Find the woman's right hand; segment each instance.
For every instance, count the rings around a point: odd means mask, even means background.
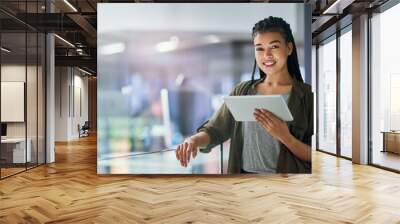
[[[182,143],[178,145],[176,152],[176,157],[180,162],[182,167],[187,167],[188,164],[190,160],[191,155],[193,159],[196,157],[198,149],[198,145],[193,138],[189,137]]]

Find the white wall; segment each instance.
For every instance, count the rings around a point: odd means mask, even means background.
[[[26,82],[25,78],[26,74],[26,68],[29,75],[34,69],[37,69],[32,66],[29,66],[25,67],[25,65],[11,64],[7,64],[9,65],[2,65],[1,68],[1,81],[5,82],[10,81]],[[26,122],[7,122],[7,136],[10,137],[25,137],[25,130]],[[30,96],[36,96],[36,92],[31,92],[33,93],[28,92],[27,95]],[[1,108],[1,110],[7,110],[7,108]],[[31,119],[31,117],[28,117],[29,122]]]
[[[79,138],[78,128],[78,124],[83,125],[88,119],[88,78],[77,69],[70,67],[56,67],[55,100],[55,127],[56,125],[55,138],[56,141],[67,141]],[[80,113],[80,106],[82,107]]]
[[[69,114],[68,110],[69,106],[68,99],[69,101],[68,90],[70,82],[70,78],[68,75],[68,67],[56,67],[55,70],[55,141],[68,141],[68,120]]]
[[[77,70],[75,70],[74,81],[74,93],[75,95],[73,96],[74,100],[74,106],[71,111],[72,111],[71,128],[72,126],[71,132],[70,134],[74,137],[72,138],[77,138],[79,135],[77,126],[79,125],[77,124],[83,125],[85,121],[88,121],[88,76],[82,77],[79,72],[79,75],[75,75]],[[71,104],[72,106],[72,101]]]
[[[25,82],[25,77],[26,73],[25,68],[26,70],[25,65],[2,65],[1,68],[1,77],[2,81],[21,81]],[[28,66],[28,70],[33,68],[30,66]]]
[[[7,82],[1,81],[1,109],[2,107],[1,114],[1,122],[24,122],[25,120],[24,116],[25,88],[25,82]],[[36,105],[35,106],[36,109]]]
[[[44,84],[43,80],[44,76],[41,65],[37,67],[32,65],[25,66],[25,64],[3,64],[1,67],[1,82],[24,82],[26,86],[26,106],[24,101],[21,113],[26,113],[26,120],[22,122],[7,122],[7,137],[12,138],[22,138],[26,135],[29,140],[30,138],[32,157],[32,161],[36,162],[36,157],[39,158],[39,163],[44,163],[44,153],[45,148],[44,135],[45,134],[44,127],[45,123],[44,116]],[[2,106],[1,110],[4,112],[13,113],[12,108]],[[2,98],[7,98],[7,95],[2,95]],[[37,157],[37,153],[40,155]]]

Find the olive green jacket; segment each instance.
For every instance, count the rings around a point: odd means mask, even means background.
[[[243,137],[242,122],[235,121],[227,106],[224,103],[213,115],[212,117],[197,129],[197,132],[205,131],[210,137],[210,144],[199,150],[207,154],[211,149],[229,139],[231,139],[228,166],[228,174],[235,174],[240,173],[242,166],[242,159]],[[295,137],[304,143],[311,146],[311,140],[313,133],[313,95],[310,85],[294,80],[288,103],[288,107],[293,116],[294,120],[287,123],[290,133]],[[280,151],[277,166],[277,173],[311,173],[311,162],[304,161],[294,155],[284,144],[280,143]],[[251,85],[251,81],[246,81],[239,84],[233,90],[230,95],[246,95],[247,92],[254,89],[256,84],[262,81],[260,78]]]

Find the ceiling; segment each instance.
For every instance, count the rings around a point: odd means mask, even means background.
[[[23,43],[19,33],[27,28],[32,31],[47,32],[55,32],[60,38],[55,38],[56,65],[81,66],[96,73],[97,37],[97,3],[166,3],[177,2],[186,3],[190,2],[205,3],[203,2],[222,3],[232,2],[243,3],[253,2],[284,3],[310,3],[313,12],[312,25],[313,39],[337,21],[347,15],[353,15],[378,6],[387,1],[385,0],[337,0],[338,4],[334,1],[322,0],[306,0],[302,1],[276,0],[270,0],[264,1],[256,0],[250,1],[228,0],[206,1],[197,0],[193,1],[181,0],[82,0],[34,0],[30,1],[12,0],[0,0],[0,15],[1,29],[3,33],[8,33],[5,37]],[[66,40],[69,44],[62,40]]]

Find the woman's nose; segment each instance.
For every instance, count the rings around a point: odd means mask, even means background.
[[[272,56],[271,50],[270,49],[266,49],[264,52],[264,55],[262,56],[267,57]]]

